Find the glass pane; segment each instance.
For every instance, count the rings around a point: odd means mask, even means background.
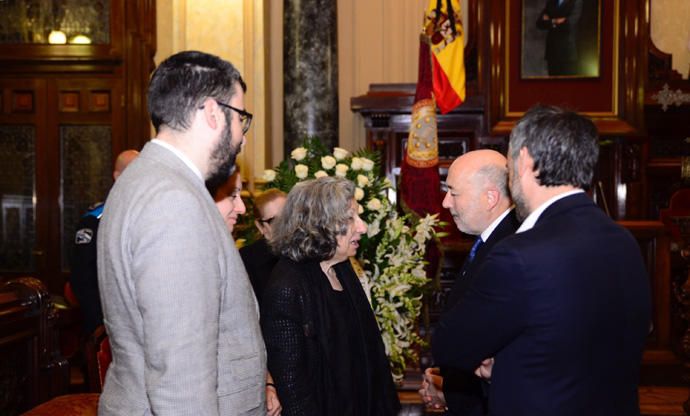
[[[2,235],[0,246],[0,272],[32,272],[34,268],[34,260],[32,254],[35,245],[36,235],[34,217],[35,209],[33,200],[35,179],[35,130],[33,126],[22,126],[0,125],[0,199],[1,203],[0,228]]]
[[[104,44],[110,44],[110,0],[0,0],[0,43],[9,44],[32,44],[63,43],[77,44],[81,43]]]
[[[85,214],[90,206],[104,200],[112,184],[111,127],[106,125],[72,125],[60,127],[61,161],[61,179],[62,201],[63,206],[61,224],[62,248],[62,270],[68,270],[74,236],[80,217]]]

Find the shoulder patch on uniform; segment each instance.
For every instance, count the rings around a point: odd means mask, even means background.
[[[75,237],[75,244],[79,245],[80,244],[88,244],[91,242],[93,235],[93,230],[89,228],[85,228],[77,231]]]

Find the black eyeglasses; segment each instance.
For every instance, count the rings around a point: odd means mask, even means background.
[[[252,114],[244,110],[239,109],[229,105],[216,100],[216,103],[221,106],[236,111],[239,115],[243,134],[246,134],[250,127],[253,116]],[[204,105],[198,108],[203,110]]]
[[[259,219],[259,222],[270,225],[275,218],[276,217],[270,217],[272,218],[264,219]]]

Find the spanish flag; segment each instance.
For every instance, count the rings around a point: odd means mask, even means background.
[[[462,103],[465,99],[464,35],[462,25],[459,0],[430,0],[427,8],[424,29],[424,33],[429,40],[432,59],[433,96],[442,115],[447,113]]]
[[[430,0],[424,16],[424,23],[420,39],[418,78],[412,114],[409,134],[401,167],[400,192],[403,207],[416,213],[420,216],[442,212],[441,205],[440,179],[438,169],[438,143],[436,106],[443,113],[447,113],[463,102],[465,95],[464,49],[459,0]]]

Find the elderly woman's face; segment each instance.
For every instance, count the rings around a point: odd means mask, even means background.
[[[338,262],[343,261],[355,255],[359,246],[359,241],[362,234],[366,232],[367,226],[358,214],[358,204],[354,199],[351,203],[350,210],[351,218],[345,234],[337,236],[337,247],[333,259]]]

